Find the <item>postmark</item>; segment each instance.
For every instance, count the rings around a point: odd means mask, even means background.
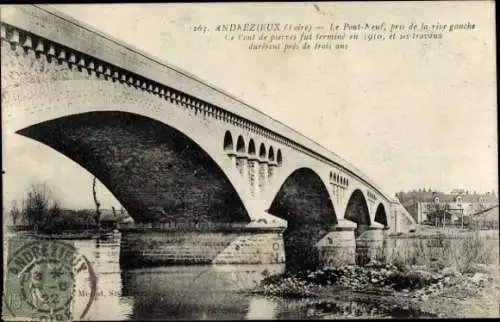
[[[79,253],[70,242],[58,240],[29,241],[16,238],[8,240],[8,249],[7,264],[4,268],[4,320],[69,321],[83,319],[89,310],[95,298],[97,282],[96,275],[89,260],[83,255]],[[76,290],[87,289],[86,297],[75,297]]]

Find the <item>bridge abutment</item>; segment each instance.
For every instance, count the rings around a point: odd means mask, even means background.
[[[280,264],[285,262],[283,239],[282,235],[284,227],[248,227],[244,224],[216,224],[209,226],[197,226],[181,224],[158,223],[159,224],[141,224],[126,228],[120,228],[121,235],[120,264],[124,267],[140,267],[166,265],[191,265],[222,264]]]

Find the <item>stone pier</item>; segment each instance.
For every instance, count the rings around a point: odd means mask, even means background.
[[[318,245],[320,257],[320,261],[323,266],[334,266],[351,265],[355,264],[356,246],[355,234],[356,224],[344,219],[339,219],[337,224],[331,227],[330,232],[318,242]]]
[[[208,227],[196,227],[179,224],[143,224],[134,227],[120,228],[121,236],[120,263],[123,267],[138,267],[164,265],[217,264],[280,264],[285,262],[283,239],[282,235],[284,227],[249,227],[244,224],[219,224]]]
[[[375,222],[366,229],[356,240],[356,264],[360,265],[364,265],[374,260],[380,261],[384,261],[384,236],[387,235],[387,230],[385,226],[381,224]]]

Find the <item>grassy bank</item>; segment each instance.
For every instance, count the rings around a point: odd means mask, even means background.
[[[376,307],[382,306],[414,309],[424,314],[447,317],[498,316],[499,274],[499,256],[498,231],[451,232],[445,233],[441,232],[429,234],[418,234],[391,236],[388,241],[391,250],[385,252],[386,262],[373,262],[363,266],[326,267],[315,271],[308,271],[292,274],[285,274],[266,277],[253,292],[267,296],[283,298],[306,298],[314,300],[353,301],[364,301]]]
[[[385,254],[386,261],[400,267],[407,265],[417,265],[433,269],[442,269],[446,267],[453,267],[462,273],[473,273],[479,271],[483,265],[499,265],[499,230],[483,231],[449,231],[445,232],[438,230],[425,234],[419,233],[408,235],[391,236],[388,240],[388,249]]]

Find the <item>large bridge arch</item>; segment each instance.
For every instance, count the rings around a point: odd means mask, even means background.
[[[287,220],[287,228],[284,233],[285,253],[287,269],[293,271],[305,268],[315,268],[319,263],[319,256],[316,244],[322,237],[328,233],[330,227],[337,223],[337,219],[334,207],[329,196],[328,190],[320,176],[314,170],[304,167],[293,171],[282,184],[271,205],[268,212],[273,215],[281,218]]]
[[[191,110],[168,106],[170,103],[142,91],[117,83],[83,79],[51,82],[44,84],[26,84],[21,87],[10,87],[3,91],[3,106],[7,107],[5,123],[9,128],[16,131],[28,128],[33,125],[55,120],[72,115],[88,113],[122,113],[126,115],[132,114],[141,117],[160,122],[187,137],[204,151],[228,179],[242,203],[246,213],[250,215],[258,214],[262,211],[250,197],[242,178],[224,152],[224,139],[226,131],[224,127],[214,126],[220,133],[215,133],[216,141],[198,128],[203,126],[203,119],[191,118],[192,122],[186,122],[186,114],[193,112]],[[62,93],[57,101],[50,99],[54,92]],[[25,110],[21,117],[16,117],[15,110]],[[141,221],[147,219],[142,215],[138,215]],[[25,131],[26,136],[34,135],[32,130],[29,134]],[[138,211],[133,209],[129,209],[133,213]],[[157,220],[154,215],[150,220]]]
[[[181,222],[187,219],[197,222],[249,222],[250,218],[237,192],[218,164],[195,142],[179,131],[159,121],[132,113],[112,111],[101,111],[72,115],[39,123],[16,132],[47,145],[76,162],[98,178],[116,197],[137,222]]]

